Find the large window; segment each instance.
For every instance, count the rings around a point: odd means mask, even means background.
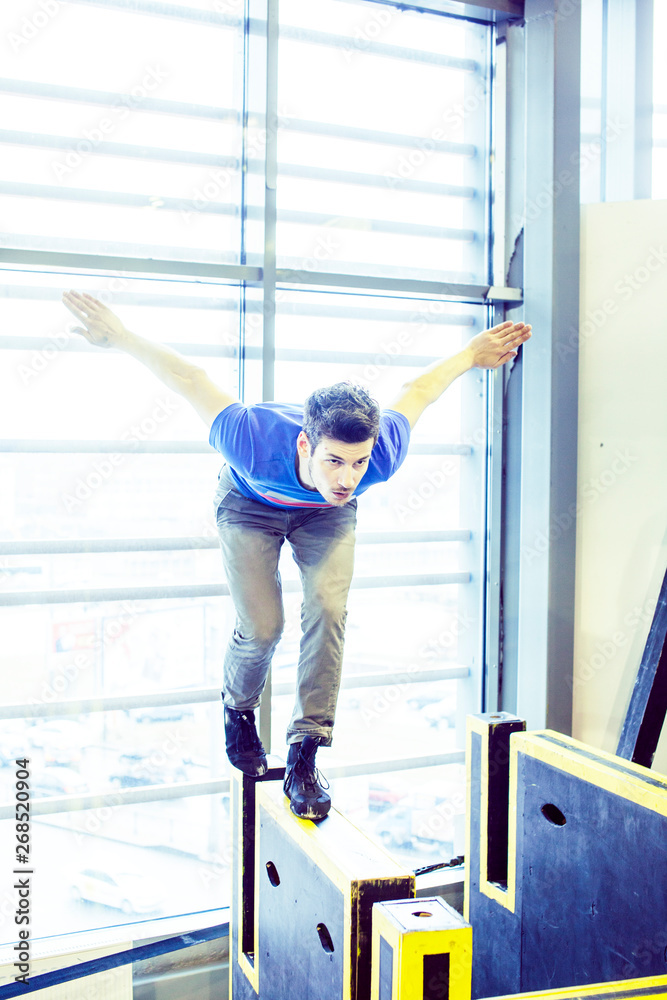
[[[359,0],[281,0],[280,6],[264,2],[66,2],[36,6],[22,0],[2,10],[4,52],[0,209],[4,234],[1,336],[0,602],[3,606],[0,845],[9,857],[16,757],[30,759],[39,896],[34,932],[44,934],[227,905],[229,880],[228,779],[219,696],[224,648],[234,620],[217,548],[211,505],[220,459],[207,445],[207,430],[185,403],[129,358],[91,348],[72,331],[59,295],[70,286],[101,296],[133,329],[196,358],[218,382],[248,401],[274,398],[300,402],[311,389],[346,377],[363,382],[386,405],[407,377],[489,325],[489,115],[491,25]],[[463,716],[482,708],[488,405],[486,375],[469,372],[419,421],[405,465],[389,484],[369,491],[360,503],[356,573],[350,600],[344,676],[333,748],[317,761],[334,783],[334,803],[414,866],[458,853],[463,805]],[[282,565],[287,616],[263,716],[274,753],[284,753],[284,728],[290,713],[299,633],[299,586],[289,554]],[[13,940],[11,910],[0,908],[0,942]]]

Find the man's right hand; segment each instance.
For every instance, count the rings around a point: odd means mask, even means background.
[[[104,304],[89,294],[70,291],[63,294],[63,303],[84,326],[74,328],[74,332],[80,334],[93,345],[105,348],[120,347],[128,332],[118,317]]]
[[[168,346],[145,338],[128,330],[114,313],[100,301],[86,293],[70,291],[63,294],[63,303],[84,326],[73,328],[93,345],[105,348],[118,348],[143,364],[171,390],[179,394],[187,401],[210,428],[217,415],[228,406],[237,402],[236,398],[218,387],[201,367]]]

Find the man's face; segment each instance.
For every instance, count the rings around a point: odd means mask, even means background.
[[[299,435],[297,442],[299,477],[305,486],[316,489],[328,503],[335,505],[343,505],[353,497],[356,487],[366,472],[374,442],[372,438],[357,444],[349,444],[329,438],[322,438],[315,449],[311,449],[310,442],[302,430]]]

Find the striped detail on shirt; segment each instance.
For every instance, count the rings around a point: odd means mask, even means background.
[[[336,506],[325,501],[318,502],[312,501],[303,501],[281,495],[274,493],[262,493],[251,487],[257,494],[257,496],[270,503],[281,506],[294,507],[298,507],[327,508]]]

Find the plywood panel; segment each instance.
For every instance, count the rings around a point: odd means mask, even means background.
[[[573,736],[603,749],[614,752],[667,562],[667,200],[584,205],[581,230],[582,256],[580,330],[580,386],[577,535],[577,560]],[[667,774],[667,739],[664,732],[653,767]]]

